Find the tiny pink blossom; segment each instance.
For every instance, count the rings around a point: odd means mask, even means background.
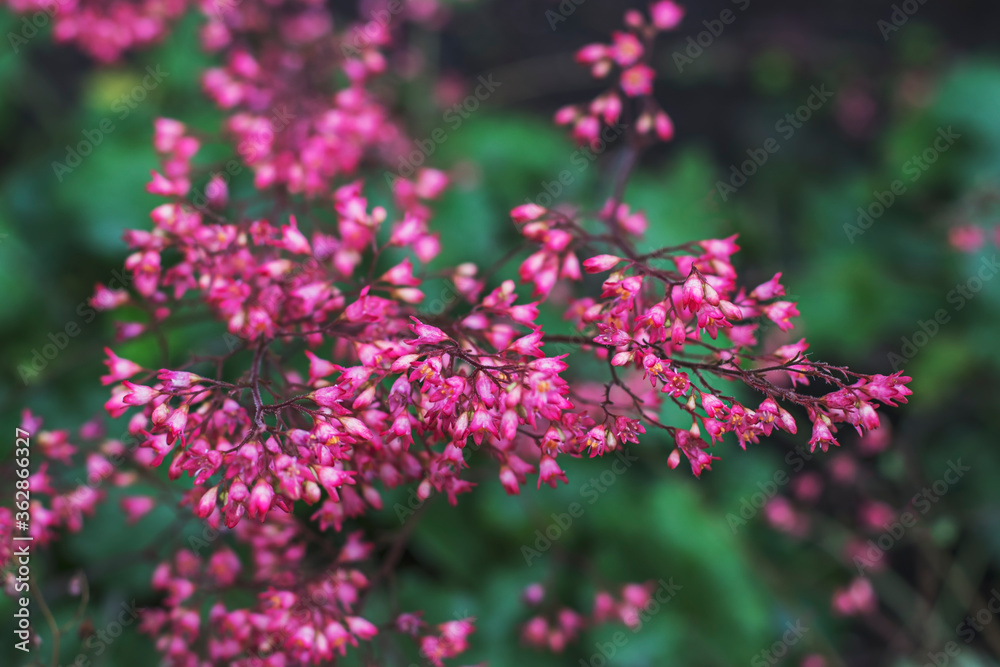
[[[155,506],[155,501],[152,497],[144,496],[129,496],[121,500],[121,506],[126,515],[126,519],[129,524],[134,524],[151,511]]]
[[[622,72],[620,80],[620,84],[623,91],[628,97],[638,97],[651,95],[655,71],[647,65],[642,64],[638,64]]]
[[[141,371],[142,367],[135,363],[117,356],[110,348],[105,348],[105,352],[108,358],[104,363],[108,366],[109,372],[107,375],[101,377],[102,384],[107,385],[113,384],[130,377]]]
[[[511,217],[516,224],[521,224],[539,219],[547,213],[546,209],[536,204],[530,203],[518,206],[510,212]]]
[[[449,340],[449,337],[442,331],[436,327],[424,324],[414,316],[410,316],[413,323],[408,327],[416,334],[417,338],[405,341],[409,345],[434,345]]]
[[[617,256],[604,254],[592,257],[584,261],[583,265],[587,273],[597,273],[609,270],[623,260]]]
[[[671,0],[661,0],[652,4],[650,8],[653,23],[659,30],[670,30],[676,27],[681,21],[685,12],[681,7]]]

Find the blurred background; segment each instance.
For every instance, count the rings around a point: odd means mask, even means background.
[[[722,460],[700,480],[665,465],[671,447],[653,434],[630,451],[637,460],[620,475],[603,459],[576,461],[566,469],[571,483],[507,498],[486,461],[476,472],[480,486],[454,509],[438,498],[430,499],[406,551],[398,583],[404,606],[424,608],[428,619],[478,618],[468,664],[585,665],[995,665],[1000,652],[1000,575],[1000,430],[997,426],[1000,305],[996,189],[1000,175],[1000,66],[996,36],[1000,4],[968,1],[796,3],[758,0],[689,0],[683,24],[658,42],[657,98],[675,120],[677,139],[645,156],[626,199],[649,214],[648,248],[739,233],[738,271],[751,286],[780,271],[803,316],[789,340],[775,330],[763,336],[775,344],[806,336],[813,358],[874,374],[904,369],[913,379],[910,404],[880,412],[886,427],[862,440],[842,430],[842,449],[813,457],[796,451],[809,437],[778,434],[743,454],[730,440],[717,448]],[[3,433],[11,434],[23,407],[43,416],[48,427],[76,429],[104,404],[102,348],[114,338],[112,318],[88,311],[95,283],[111,281],[126,256],[122,230],[147,227],[155,199],[143,190],[154,161],[152,119],[165,115],[216,132],[222,116],[200,93],[197,75],[213,61],[197,47],[197,17],[187,16],[168,41],[112,67],[98,67],[72,47],[53,45],[46,27],[17,49],[0,45],[0,399]],[[587,164],[550,116],[561,105],[588,100],[602,90],[572,60],[574,50],[619,28],[626,3],[604,0],[457,3],[441,32],[412,28],[419,51],[395,63],[385,86],[416,138],[450,125],[443,113],[488,74],[502,84],[495,95],[460,124],[429,160],[456,178],[432,224],[444,236],[440,265],[497,258],[517,240],[506,211],[548,193],[565,169],[573,179],[555,198],[597,204],[608,194],[617,156],[615,144]],[[64,590],[82,566],[90,583],[89,622],[103,628],[126,603],[155,604],[148,580],[154,563],[201,529],[193,519],[175,528],[173,508],[162,506],[131,529],[114,503],[106,503],[83,531],[62,541],[34,563],[58,619],[72,618],[77,601]],[[596,587],[663,578],[681,587],[609,660],[604,651],[618,627],[598,628],[555,657],[519,642],[520,625],[532,615],[520,597],[525,585],[545,581],[551,602],[588,612]],[[151,640],[131,627],[101,653],[85,652],[92,665],[155,665]],[[365,525],[374,532],[398,530],[410,497],[386,494],[386,512]],[[586,510],[548,546],[539,538],[574,501]],[[92,153],[66,172],[68,149],[90,136],[102,136]],[[0,33],[21,34],[22,19],[1,9]],[[744,167],[770,137],[780,146],[761,164]],[[148,68],[158,68],[163,79],[135,100]],[[181,356],[197,334],[181,334],[171,342]],[[80,649],[69,636],[60,659],[68,665]],[[135,342],[128,356],[155,358],[156,351]],[[0,662],[22,665],[5,638]],[[3,436],[5,489],[8,475],[11,437]],[[61,348],[54,358],[36,357],[50,342]],[[555,310],[546,314],[553,328],[565,327]],[[0,617],[9,618],[10,600],[1,598]]]

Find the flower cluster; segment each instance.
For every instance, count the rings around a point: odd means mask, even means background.
[[[675,29],[683,17],[683,10],[671,0],[658,0],[649,6],[649,19],[637,10],[629,10],[625,15],[626,31],[615,31],[610,44],[589,44],[576,53],[577,62],[589,67],[592,75],[598,79],[605,79],[618,67],[617,79],[613,86],[586,105],[571,105],[561,108],[554,116],[558,125],[572,125],[572,135],[581,144],[595,145],[599,142],[602,126],[616,126],[621,122],[623,114],[635,111],[634,117],[637,137],[655,137],[663,141],[672,139],[674,132],[672,120],[653,98],[653,83],[655,75],[651,60],[654,40],[659,32]]]
[[[911,518],[930,504],[918,494],[903,511],[897,511],[890,504],[872,499],[886,490],[865,488],[868,482],[863,474],[863,465],[852,452],[840,452],[824,462],[822,467],[804,469],[805,462],[814,457],[809,452],[799,451],[790,454],[786,461],[793,466],[786,493],[778,493],[763,502],[763,514],[770,527],[797,542],[807,540],[814,544],[830,541],[841,546],[827,552],[839,565],[853,574],[849,582],[833,591],[830,597],[831,610],[835,615],[869,617],[878,610],[880,601],[871,577],[888,569],[891,560],[887,553],[901,537],[905,528],[900,522],[901,516],[912,509]],[[885,451],[891,438],[891,426],[886,424],[855,439],[857,455],[872,458]],[[746,521],[731,513],[728,518],[731,528],[744,525]],[[910,494],[908,487],[903,493]]]
[[[960,253],[973,254],[985,249],[987,245],[1000,246],[1000,224],[997,224],[997,198],[994,190],[989,187],[976,187],[968,190],[951,206],[947,214],[947,241],[952,248]]]
[[[32,434],[32,445],[43,459],[28,478],[29,532],[34,544],[45,547],[57,540],[61,531],[76,533],[83,529],[85,517],[93,515],[97,507],[106,497],[108,487],[129,487],[136,481],[135,473],[118,468],[130,456],[127,448],[121,441],[105,438],[99,421],[88,422],[81,427],[78,434],[80,441],[89,444],[82,449],[87,452],[82,463],[85,471],[82,477],[73,472],[78,460],[74,460],[81,448],[71,442],[72,434],[65,430],[45,430],[42,419],[25,410],[22,416],[20,428]],[[5,546],[0,553],[0,567],[5,566],[10,555],[8,548],[14,533],[13,514],[6,508],[0,508],[0,538]],[[141,504],[150,500],[130,496],[128,503],[134,512],[139,512]]]
[[[972,224],[960,224],[950,228],[948,234],[948,242],[957,251],[971,254],[983,249],[987,242],[987,230],[982,227]],[[1000,224],[990,231],[992,241],[995,245],[1000,246]]]
[[[797,421],[781,402],[803,405],[812,424],[811,449],[840,446],[834,435],[837,423],[848,423],[861,432],[879,427],[876,405],[906,402],[908,377],[899,372],[892,375],[862,375],[808,360],[805,353],[809,345],[803,340],[760,352],[756,334],[765,320],[784,332],[793,328],[792,318],[799,314],[795,303],[780,298],[786,294],[779,275],[751,289],[740,287],[730,258],[738,249],[734,237],[702,241],[639,255],[629,237],[635,228],[621,221],[633,217],[612,199],[596,217],[612,230],[610,234],[591,232],[583,220],[530,203],[511,212],[526,238],[542,247],[521,264],[521,278],[534,284],[536,294],[547,296],[558,278],[578,278],[578,250],[603,244],[620,254],[597,254],[581,262],[587,273],[608,273],[599,298],[587,297],[571,300],[565,316],[581,331],[580,344],[594,344],[596,355],[607,362],[612,382],[631,397],[631,416],[608,410],[614,403],[609,392],[597,406],[608,430],[618,442],[644,430],[641,424],[622,420],[637,419],[670,432],[677,446],[670,459],[674,467],[684,455],[697,476],[716,458],[705,451],[729,432],[735,435],[742,449],[779,429],[795,434]],[[710,374],[724,380],[738,380],[766,396],[753,408],[715,389],[707,378]],[[691,416],[692,426],[684,430],[658,422],[657,411],[664,396]],[[641,400],[626,379],[618,378],[618,370],[642,374],[658,392],[651,400]],[[797,392],[797,385],[808,385],[814,378],[833,386],[831,392],[819,397]]]
[[[402,613],[396,622],[381,629],[358,613],[372,582],[358,566],[370,557],[374,545],[364,542],[358,533],[350,533],[338,549],[322,554],[327,566],[319,568],[316,559],[310,556],[302,526],[286,514],[263,525],[242,523],[234,534],[237,541],[250,547],[251,561],[246,564],[228,547],[217,548],[207,560],[188,548],[180,551],[168,562],[161,563],[153,574],[153,588],[164,593],[164,608],[149,610],[142,617],[142,630],[157,638],[157,649],[165,656],[167,664],[193,666],[204,664],[193,646],[203,640],[210,663],[246,667],[251,665],[318,664],[331,661],[385,631],[411,637],[427,659],[440,667],[442,658],[454,657],[468,648],[465,639],[472,631],[471,619],[443,624],[437,631],[428,631],[418,615]],[[252,606],[234,606],[216,597],[221,591],[240,589],[255,594]],[[206,618],[198,611],[206,601],[213,599]],[[207,521],[214,528],[220,528],[217,513]]]
[[[257,188],[275,187],[313,197],[325,195],[338,177],[354,174],[365,159],[385,162],[400,153],[408,141],[399,124],[391,117],[385,100],[371,91],[372,82],[388,68],[387,49],[393,46],[397,23],[383,18],[395,16],[384,7],[372,5],[369,20],[341,23],[322,0],[210,0],[195,3],[188,0],[145,0],[138,2],[79,0],[7,0],[14,12],[53,15],[55,40],[75,43],[97,60],[108,63],[120,60],[126,51],[151,45],[169,33],[172,23],[192,7],[198,6],[205,20],[200,33],[203,48],[220,56],[222,63],[203,73],[202,84],[207,96],[229,114],[225,126],[242,161],[254,171]],[[417,9],[397,12],[402,20],[436,21],[442,11],[432,0]]]
[[[845,588],[835,590],[831,604],[834,612],[839,615],[848,616],[871,613],[875,611],[878,605],[873,586],[867,578],[857,577]]]
[[[229,114],[224,125],[240,158],[255,172],[256,207],[233,201],[225,178],[197,163],[203,142],[181,120],[157,120],[153,142],[161,163],[146,189],[165,200],[151,212],[152,227],[126,232],[131,291],[97,286],[91,303],[95,309],[128,313],[116,330],[119,345],[145,335],[159,340],[166,361],[150,366],[107,349],[108,415],[126,420],[137,470],[165,466],[170,481],[189,477],[178,503],[249,549],[247,563],[223,540],[206,556],[186,548],[158,566],[152,582],[165,601],[142,620],[170,667],[265,664],[280,667],[328,662],[388,631],[411,637],[427,660],[438,666],[468,649],[472,618],[428,626],[417,613],[394,614],[379,625],[366,618],[365,601],[398,562],[397,547],[378,565],[374,543],[355,530],[358,519],[382,509],[385,490],[408,485],[421,501],[440,494],[453,504],[471,490],[470,451],[492,467],[506,492],[567,482],[564,460],[613,452],[655,428],[672,440],[671,468],[686,457],[696,477],[713,465],[715,445],[730,433],[743,449],[778,430],[796,433],[795,405],[804,410],[812,426],[811,449],[834,446],[839,423],[870,431],[879,426],[876,405],[906,402],[908,376],[863,375],[808,359],[806,341],[762,345],[756,338],[764,325],[788,333],[798,312],[777,276],[753,288],[741,285],[731,259],[738,249],[735,237],[697,241],[644,253],[636,245],[651,221],[623,201],[628,176],[651,138],[670,139],[672,123],[652,97],[651,46],[657,32],[675,27],[683,12],[668,0],[625,14],[626,32],[615,33],[612,44],[588,46],[578,56],[600,78],[621,67],[615,87],[587,105],[558,112],[582,143],[594,142],[601,126],[636,112],[614,194],[594,213],[526,204],[509,213],[531,251],[517,273],[534,295],[527,301],[514,280],[497,275],[505,265],[430,267],[442,246],[433,224],[433,203],[448,188],[448,174],[428,167],[392,183],[391,205],[372,205],[377,185],[359,179],[367,161],[392,163],[404,134],[374,80],[389,68],[384,52],[394,39],[388,22],[364,22],[364,41],[350,27],[336,31],[327,3],[316,0],[243,0],[237,3],[201,3],[208,19],[201,42],[224,61],[202,77],[207,95]],[[655,590],[635,583],[616,596],[600,593],[589,619],[567,609],[529,620],[524,640],[558,651],[588,625],[615,620],[634,628]],[[75,530],[101,494],[90,485],[67,496],[52,491],[43,467],[31,487],[53,498],[33,516],[42,543],[56,526]],[[185,360],[170,357],[169,329],[190,320],[216,323],[219,335],[205,340]],[[108,461],[125,455],[125,445],[111,439],[87,455],[88,475],[127,487],[135,478]],[[541,302],[562,308],[577,333],[561,336],[542,329]],[[62,462],[76,450],[62,431],[38,436],[46,455]],[[582,351],[606,366],[605,382],[574,376],[573,355]],[[130,522],[138,521],[155,506],[152,498],[134,494],[121,504]],[[421,307],[444,284],[451,296],[441,309]],[[142,39],[133,36],[100,53],[108,60]],[[661,415],[668,401],[684,415],[676,425]],[[62,21],[91,9],[82,2],[65,7]],[[249,591],[254,601],[240,606],[229,594]],[[607,274],[597,292],[586,275]],[[747,389],[759,395],[751,401],[734,396]],[[9,532],[9,517],[0,513],[0,530]]]
[[[203,86],[210,99],[230,114],[225,124],[242,160],[253,169],[257,188],[277,187],[312,197],[325,195],[337,177],[353,174],[365,158],[394,155],[406,139],[380,100],[367,88],[370,81],[387,70],[386,59],[381,49],[391,44],[392,36],[387,25],[373,22],[365,25],[365,47],[357,47],[350,27],[335,33],[333,17],[325,3],[312,0],[286,0],[280,3],[246,0],[237,7],[210,14],[202,32],[202,43],[208,50],[220,52],[226,63],[204,72]],[[341,77],[349,83],[338,89],[332,82]]]
[[[105,63],[117,61],[126,50],[147,46],[160,40],[169,32],[172,23],[184,13],[190,4],[188,0],[6,0],[6,4],[15,12],[40,16],[53,16],[53,36],[56,41],[74,43],[94,58]]]
[[[109,351],[105,384],[114,385],[106,408],[114,418],[140,407],[129,427],[148,436],[143,445],[156,452],[155,465],[169,457],[171,478],[188,473],[197,485],[192,500],[200,516],[208,516],[221,501],[227,525],[235,525],[245,513],[261,519],[275,506],[287,511],[297,499],[312,504],[327,495],[315,517],[326,527],[380,505],[376,482],[391,488],[403,483],[418,482],[421,497],[441,491],[452,501],[472,486],[460,477],[467,440],[486,447],[499,464],[501,481],[514,494],[538,464],[539,483],[565,479],[554,457],[599,444],[613,449],[619,439],[635,440],[635,422],[621,418],[608,430],[572,408],[562,358],[544,356],[536,303],[517,303],[514,282],[506,281],[486,295],[473,265],[463,265],[447,273],[472,307],[468,313],[439,327],[418,319],[423,281],[414,270],[436,254],[436,237],[430,236],[424,218],[408,212],[390,226],[383,244],[377,239],[388,218],[384,208],[370,210],[357,182],[334,193],[335,230],[304,233],[293,218],[278,228],[260,219],[227,224],[173,202],[153,210],[154,231],[128,233],[134,252],[127,261],[139,298],[153,320],[134,329],[143,332],[198,303],[205,303],[241,343],[231,354],[252,356],[249,372],[234,381],[182,369],[147,370]],[[166,153],[164,171],[175,175],[172,183],[156,172],[150,190],[165,196],[181,196],[188,186],[174,152]],[[297,338],[317,350],[301,352],[301,371],[285,370],[276,349]],[[375,259],[414,247],[416,263],[405,255],[380,275],[362,264],[366,249],[373,248]],[[165,270],[160,258],[168,253],[178,260]],[[424,447],[411,451],[416,436]]]
[[[634,631],[640,629],[654,609],[658,610],[661,603],[654,596],[658,595],[667,602],[674,592],[652,582],[624,584],[617,596],[607,591],[599,591],[595,594],[591,613],[585,616],[566,606],[561,606],[546,613],[536,614],[523,624],[521,634],[523,642],[535,648],[560,653],[571,643],[577,640],[581,632],[596,627],[612,623],[619,623]],[[545,604],[546,591],[543,585],[536,583],[527,587],[522,598],[530,607],[538,607]],[[666,584],[675,588],[680,586]]]

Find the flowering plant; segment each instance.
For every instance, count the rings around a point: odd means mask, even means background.
[[[412,485],[420,501],[441,493],[453,504],[472,490],[470,451],[493,468],[507,494],[517,495],[524,484],[565,484],[564,459],[598,457],[664,432],[672,469],[685,460],[696,477],[711,469],[729,439],[744,449],[779,429],[795,435],[804,413],[811,450],[838,446],[837,429],[850,424],[860,433],[879,427],[878,405],[906,402],[908,376],[863,374],[810,359],[805,339],[772,347],[757,339],[764,325],[788,332],[799,310],[786,296],[780,273],[758,286],[740,284],[732,259],[739,249],[736,237],[698,240],[645,252],[638,248],[651,219],[627,202],[628,179],[646,148],[674,137],[673,121],[653,97],[655,38],[680,23],[683,11],[670,0],[654,1],[646,14],[631,9],[610,43],[584,46],[576,59],[610,87],[588,103],[564,107],[554,118],[582,145],[596,145],[605,126],[623,128],[626,144],[610,196],[594,211],[573,203],[516,205],[508,214],[522,238],[517,276],[502,275],[507,257],[490,264],[437,265],[443,239],[434,229],[434,205],[450,187],[450,173],[429,167],[391,181],[391,205],[372,204],[377,179],[363,179],[372,167],[392,165],[411,146],[404,124],[379,91],[394,51],[405,47],[403,23],[444,21],[446,9],[434,2],[380,8],[370,21],[340,27],[325,3],[308,0],[245,0],[230,4],[196,3],[205,15],[201,43],[221,64],[203,73],[203,90],[224,113],[223,133],[237,155],[227,164],[203,163],[204,146],[217,140],[176,119],[158,119],[152,141],[160,160],[146,189],[164,200],[150,214],[152,225],[126,232],[132,290],[98,285],[90,303],[96,310],[121,312],[115,345],[151,335],[170,361],[170,331],[190,319],[208,318],[225,328],[177,364],[143,365],[106,349],[107,414],[126,423],[126,437],[107,439],[97,421],[83,427],[88,483],[59,489],[49,474],[79,451],[68,431],[48,430],[27,411],[22,424],[49,459],[31,476],[31,535],[43,545],[72,530],[106,497],[104,482],[127,491],[121,505],[131,521],[139,521],[158,501],[127,490],[163,466],[171,483],[188,477],[177,503],[232,539],[179,550],[157,566],[151,584],[164,598],[141,619],[167,665],[307,665],[332,661],[354,647],[367,652],[387,633],[411,639],[428,662],[439,666],[467,650],[474,619],[424,621],[419,611],[399,610],[375,618],[366,608],[370,593],[390,581],[413,521],[404,526],[384,554],[356,524],[362,516],[383,511],[383,491]],[[105,62],[167,35],[186,2],[79,2],[57,7],[54,34]],[[558,651],[586,624],[614,620],[630,626],[657,588],[642,582],[598,593],[591,618],[564,608],[553,621],[536,615],[522,631],[526,642]],[[231,197],[229,163],[252,170],[256,192],[250,201]],[[544,306],[561,311],[575,333],[551,334],[540,323]],[[444,282],[454,297],[434,311],[422,307],[432,286]],[[574,360],[596,358],[602,377],[574,373]],[[46,2],[8,2],[15,11],[39,11]],[[0,515],[5,544],[15,527],[10,513]],[[232,593],[252,591],[249,602]]]

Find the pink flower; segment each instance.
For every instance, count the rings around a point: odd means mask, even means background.
[[[205,194],[208,204],[214,208],[219,209],[224,208],[228,202],[229,195],[227,181],[221,176],[217,175],[213,175],[205,189]]]
[[[313,392],[309,396],[317,403],[322,406],[330,408],[338,406],[344,397],[344,389],[337,384],[332,386],[324,387]]]
[[[190,387],[203,379],[196,374],[188,372],[178,371],[171,371],[166,369],[162,369],[158,372],[157,377],[163,384],[165,390],[174,391],[185,389]]]
[[[206,568],[207,573],[211,576],[214,584],[219,587],[226,587],[231,586],[235,583],[242,568],[239,558],[231,549],[224,548],[211,555]]]
[[[506,492],[510,495],[519,495],[520,487],[520,483],[518,477],[510,467],[506,466],[502,466],[499,475],[501,484]]]
[[[835,613],[846,616],[871,613],[877,609],[878,603],[872,585],[867,578],[860,577],[853,580],[846,589],[839,589],[833,594],[832,606]]]
[[[164,154],[172,152],[175,148],[180,137],[184,135],[186,128],[184,124],[177,120],[160,117],[154,121],[154,146],[157,151]]]
[[[869,530],[875,532],[879,532],[887,529],[888,524],[892,523],[896,519],[897,514],[893,508],[883,503],[875,501],[867,501],[863,502],[859,510],[859,519],[862,525]]]
[[[681,293],[681,305],[688,310],[695,311],[700,307],[705,295],[705,284],[703,279],[697,274],[692,272],[686,279],[683,285]]]
[[[887,449],[891,443],[892,437],[892,430],[890,424],[886,423],[865,433],[858,443],[860,451],[866,455],[875,455]]]
[[[528,644],[537,648],[542,648],[547,645],[549,636],[549,628],[548,621],[539,615],[528,620],[523,627],[521,635],[524,641]]]
[[[365,619],[358,617],[347,617],[348,628],[352,634],[363,640],[368,640],[377,635],[378,631],[374,625]]]
[[[133,524],[151,511],[155,506],[155,500],[147,496],[130,496],[124,498],[120,501],[122,509],[126,514],[126,519],[129,524]]]
[[[539,476],[537,488],[540,488],[541,484],[545,483],[549,484],[552,488],[556,487],[557,480],[561,480],[564,484],[569,482],[565,474],[558,465],[553,457],[546,455],[542,455],[539,467]]]
[[[680,451],[688,458],[693,474],[698,478],[704,470],[711,470],[711,462],[719,458],[708,454],[704,450],[709,446],[702,439],[691,436],[690,432],[678,430],[675,434],[675,440],[677,448],[674,452]],[[680,462],[680,454],[672,453],[668,460],[673,468]]]
[[[750,294],[752,298],[763,301],[785,295],[785,290],[779,281],[782,274],[777,272],[770,280],[757,286]]]
[[[590,44],[577,51],[576,56],[577,62],[590,65],[605,59],[608,57],[608,47],[602,44]]]
[[[125,266],[133,272],[134,284],[137,291],[145,297],[150,297],[156,291],[160,277],[160,256],[158,252],[152,251],[134,253],[126,261]]]
[[[414,277],[413,272],[413,265],[409,258],[405,258],[404,260],[388,271],[380,279],[394,285],[398,285],[413,286],[420,285],[420,280]]]
[[[708,417],[725,419],[727,412],[726,405],[715,395],[706,393],[702,393],[700,399]]]
[[[623,107],[621,97],[612,90],[605,95],[597,99],[591,106],[591,112],[599,113],[605,124],[614,126],[619,122]]]
[[[640,59],[644,52],[642,44],[634,34],[621,32],[616,31],[612,33],[613,43],[611,49],[611,53],[612,57],[620,66],[625,67],[632,65]]]
[[[763,307],[765,315],[775,323],[783,331],[787,331],[795,327],[790,321],[792,317],[798,317],[800,313],[797,308],[795,303],[784,301],[778,301]]]
[[[593,340],[599,344],[616,346],[625,345],[633,341],[627,333],[612,326],[601,323],[598,323],[598,329],[602,333]]]
[[[663,141],[669,141],[673,139],[675,130],[673,122],[669,115],[662,111],[656,113],[654,120],[654,126],[657,136]]]
[[[247,513],[253,518],[259,518],[263,521],[274,500],[274,490],[269,483],[260,477],[250,493],[250,499],[247,505]]]
[[[218,486],[213,486],[203,493],[195,508],[195,514],[202,518],[206,518],[215,510],[218,490]]]
[[[518,339],[507,348],[524,356],[541,357],[545,356],[540,347],[545,344],[542,342],[543,334],[541,330],[537,330],[532,333]]]
[[[132,406],[138,406],[147,404],[161,393],[152,388],[146,386],[134,384],[126,379],[122,384],[127,390],[122,400],[125,405]]]
[[[653,80],[655,76],[655,70],[644,64],[638,64],[622,72],[620,80],[620,84],[623,91],[628,97],[638,97],[652,95],[652,90]]]
[[[951,246],[960,252],[971,253],[977,252],[984,246],[986,240],[984,228],[974,225],[960,225],[950,228],[948,235],[948,239]]]
[[[163,427],[167,430],[167,442],[171,444],[177,440],[184,433],[187,422],[188,414],[189,409],[187,405],[183,405],[172,411],[163,423]]]
[[[167,178],[154,170],[151,170],[152,179],[147,185],[147,191],[152,194],[169,197],[170,196],[182,196],[187,193],[188,185],[187,181],[183,180],[172,180]]]
[[[95,294],[88,300],[91,306],[100,311],[112,310],[121,306],[129,301],[129,296],[127,291],[123,290],[112,290],[98,283],[95,287]]]
[[[424,324],[415,317],[411,316],[411,320],[415,323],[408,326],[416,334],[417,338],[405,341],[407,345],[415,346],[420,345],[434,345],[449,340],[448,336],[438,328]]]
[[[671,0],[661,0],[651,4],[650,9],[653,24],[660,30],[670,30],[676,27],[681,21],[685,12],[681,7]]]
[[[243,503],[249,498],[250,492],[245,483],[238,476],[231,484],[229,489],[228,496],[226,500],[227,505],[230,503]]]
[[[559,108],[554,116],[554,122],[558,125],[567,125],[575,122],[581,113],[575,105],[570,105]]]
[[[598,273],[609,270],[618,264],[622,259],[616,256],[606,254],[592,257],[584,261],[583,265],[587,273]]]
[[[812,436],[809,442],[811,452],[814,451],[817,445],[821,448],[823,452],[827,452],[829,445],[840,446],[832,434],[829,427],[829,420],[822,417],[817,417],[813,423],[813,429]]]
[[[521,224],[537,220],[547,214],[547,210],[539,205],[532,203],[527,203],[512,209],[510,213],[511,217],[516,224]]]
[[[130,377],[141,371],[142,367],[135,363],[117,356],[110,348],[103,349],[108,357],[104,362],[108,367],[109,373],[101,377],[102,384],[107,385],[113,384]]]
[[[540,583],[533,583],[526,587],[523,593],[523,597],[526,603],[532,606],[537,606],[543,601],[545,594],[545,587]]]
[[[872,398],[893,406],[897,405],[893,401],[904,403],[908,402],[905,397],[913,393],[905,384],[911,381],[910,377],[901,375],[903,371],[899,371],[889,376],[879,375],[872,376],[871,381],[862,387],[862,391]]]
[[[601,127],[600,121],[596,116],[590,115],[583,115],[576,120],[573,129],[573,136],[579,143],[593,146],[598,143]]]
[[[299,254],[311,254],[311,249],[308,241],[298,228],[295,216],[291,216],[289,224],[282,227],[282,232],[281,247],[292,253]]]

